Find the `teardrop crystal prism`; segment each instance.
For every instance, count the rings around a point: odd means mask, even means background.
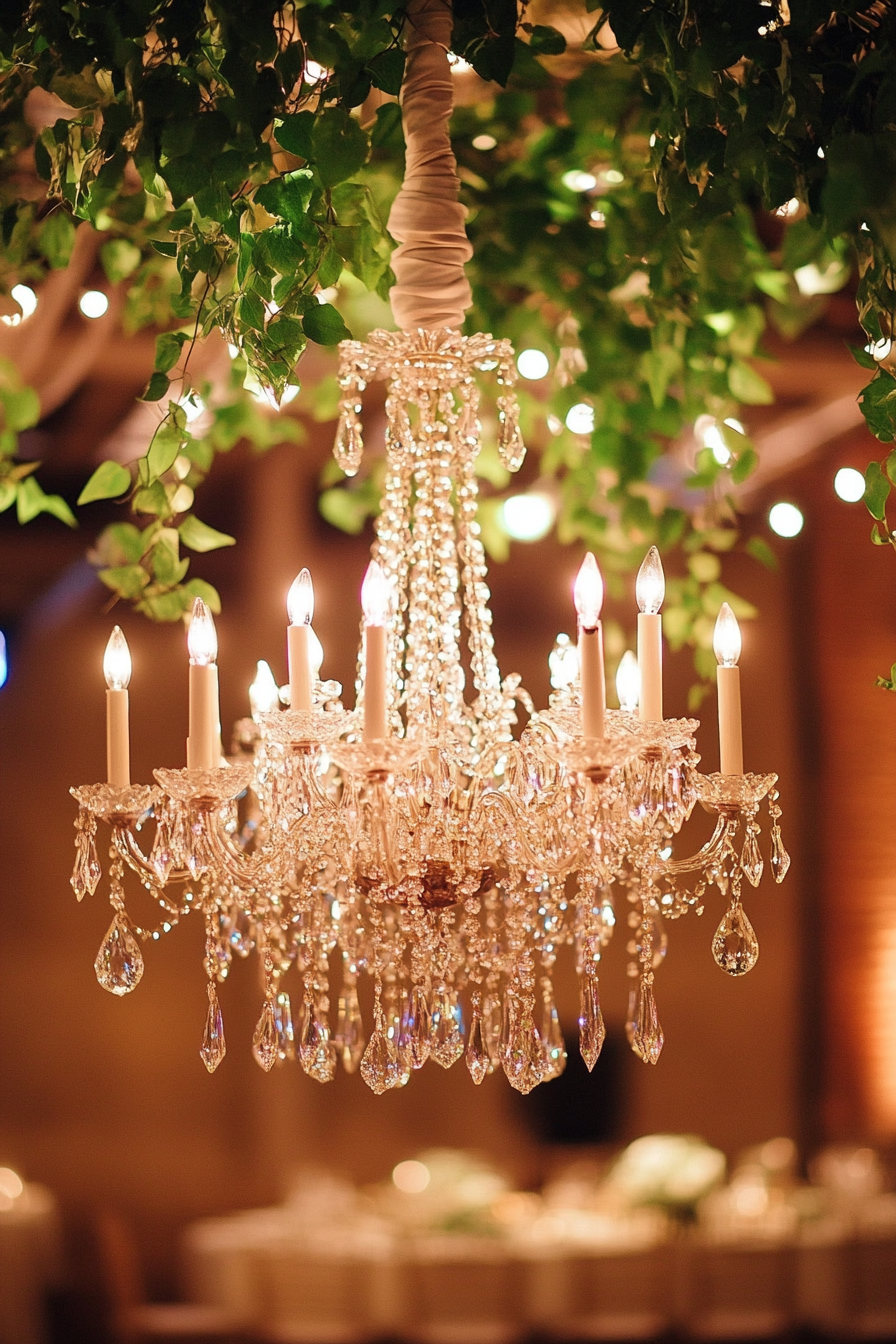
[[[759,886],[764,866],[755,832],[749,828],[745,838],[740,861],[742,871],[750,883],[755,887]]]
[[[501,1050],[502,1010],[500,1002],[495,994],[487,994],[482,998],[481,1011],[483,1038],[487,1047],[489,1059],[489,1073],[493,1073],[501,1064]]]
[[[791,860],[789,855],[783,844],[779,827],[775,826],[772,831],[771,845],[770,864],[775,881],[779,883],[783,881],[789,868]]]
[[[400,1070],[396,1046],[378,1026],[372,1034],[362,1057],[360,1071],[365,1082],[376,1095],[381,1095],[386,1091],[398,1085],[400,1081]]]
[[[255,941],[252,935],[252,924],[249,914],[243,909],[237,906],[231,912],[230,919],[229,942],[232,953],[242,958],[248,957],[255,948]]]
[[[713,958],[720,967],[732,976],[742,976],[755,966],[759,955],[759,946],[754,930],[738,898],[731,904],[716,931],[712,943]]]
[[[143,957],[138,943],[125,917],[117,912],[99,950],[95,963],[95,969],[99,985],[117,996],[122,996],[132,991],[142,978],[144,967]]]
[[[585,975],[582,980],[579,1025],[580,1052],[589,1072],[594,1068],[605,1040],[606,1032],[600,1005],[597,976]]]
[[[167,882],[174,864],[174,859],[170,828],[167,818],[163,815],[157,818],[155,837],[150,854],[149,861],[159,880],[163,885]]]
[[[550,980],[546,978],[542,981],[543,1004],[542,1017],[539,1034],[544,1054],[543,1081],[560,1076],[566,1067],[567,1053]]]
[[[277,1038],[277,1051],[279,1060],[284,1061],[295,1057],[294,1028],[289,994],[281,990],[276,996],[274,1004],[274,1013]]]
[[[536,1030],[529,1007],[522,1004],[514,1022],[503,1063],[505,1075],[511,1086],[525,1096],[544,1079],[545,1053],[542,1041]]]
[[[474,998],[472,1018],[469,1031],[465,1053],[465,1062],[474,1084],[479,1085],[491,1068],[489,1052],[481,1011],[481,1002],[478,993]]]
[[[425,989],[422,985],[414,985],[407,998],[402,1016],[399,1041],[399,1048],[406,1053],[408,1061],[413,1069],[420,1069],[430,1056],[433,1042],[433,1014]]]
[[[460,1022],[461,1012],[457,994],[443,988],[437,993],[432,1016],[432,1041],[431,1050],[432,1058],[443,1068],[448,1069],[463,1055],[464,1045]]]
[[[199,1054],[209,1073],[213,1073],[222,1061],[226,1053],[226,1046],[223,1027],[223,1020],[214,983],[210,982],[208,986],[208,1008],[205,1029]]]
[[[336,1049],[330,1037],[328,1024],[323,1013],[315,1007],[310,996],[305,1002],[299,1048],[299,1057],[303,1070],[311,1077],[322,1083],[331,1081],[335,1075],[336,1063]]]
[[[640,982],[637,992],[636,1011],[631,1041],[632,1049],[646,1063],[657,1064],[664,1042],[664,1037],[658,1016],[651,980],[645,976]]]
[[[355,984],[343,985],[338,1001],[337,1028],[334,1043],[346,1073],[354,1073],[362,1057],[364,1046],[361,1015],[357,991]]]
[[[267,1072],[272,1069],[278,1058],[278,1040],[274,1002],[269,996],[265,1001],[262,1012],[255,1029],[252,1046],[254,1056],[259,1065]]]

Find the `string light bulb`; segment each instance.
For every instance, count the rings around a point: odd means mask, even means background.
[[[216,663],[218,650],[218,644],[215,624],[211,611],[203,599],[196,597],[193,606],[187,640],[190,662],[195,665],[206,666]]]
[[[636,597],[640,612],[654,615],[659,613],[665,596],[665,576],[659,552],[656,546],[651,546],[640,567],[636,580]]]
[[[599,622],[603,599],[604,585],[594,554],[588,551],[583,561],[576,577],[573,594],[575,607],[582,627],[586,630],[595,629]]]
[[[111,633],[104,652],[103,663],[103,671],[107,686],[111,690],[124,690],[129,686],[132,670],[132,663],[127,641],[120,627],[116,625]]]
[[[742,638],[738,621],[730,605],[725,601],[720,609],[714,629],[713,648],[718,664],[725,667],[733,667],[737,665],[742,649]]]
[[[303,568],[294,580],[287,595],[287,609],[290,625],[306,625],[310,626],[314,609],[314,597],[313,586],[310,573],[307,568]]]

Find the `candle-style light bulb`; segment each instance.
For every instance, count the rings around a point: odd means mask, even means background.
[[[128,687],[132,670],[131,657],[126,639],[120,627],[115,625],[106,646],[103,659],[103,670],[108,690],[123,690]]]
[[[575,683],[579,675],[579,659],[577,647],[572,643],[568,634],[562,633],[557,636],[554,647],[548,658],[551,686],[557,690],[566,690]]]
[[[382,568],[375,559],[369,563],[361,588],[361,602],[366,624],[375,627],[387,624],[390,608],[390,591],[388,582]]]
[[[206,666],[215,664],[217,659],[218,645],[216,629],[212,613],[203,599],[197,597],[194,601],[187,640],[190,662],[195,665]]]
[[[665,577],[660,555],[656,546],[651,546],[640,567],[636,581],[636,597],[640,612],[655,615],[660,611],[665,595]]]
[[[309,570],[304,567],[293,582],[287,596],[287,608],[290,625],[310,625],[313,616],[314,604],[313,586]]]
[[[631,650],[626,650],[622,657],[618,666],[615,680],[617,695],[621,710],[632,713],[636,711],[639,704],[641,685],[641,676],[637,658]]]
[[[593,630],[598,626],[603,599],[603,581],[594,554],[588,551],[581,565],[574,584],[574,602],[581,626],[586,630]]]
[[[264,660],[258,660],[257,665],[256,676],[249,688],[249,698],[252,717],[256,718],[259,714],[272,713],[277,709],[279,704],[279,690],[276,680],[268,663]]]
[[[742,641],[740,629],[736,616],[728,603],[724,602],[721,606],[714,630],[713,641],[713,649],[719,665],[726,667],[733,667],[737,665],[742,649]]]

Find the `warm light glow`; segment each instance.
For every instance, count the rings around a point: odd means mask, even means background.
[[[399,1163],[392,1171],[392,1180],[397,1189],[406,1194],[418,1194],[426,1190],[430,1183],[431,1177],[430,1171],[424,1163],[414,1160],[407,1160]]]
[[[90,290],[81,295],[79,302],[79,308],[83,316],[92,319],[98,319],[105,315],[109,307],[109,299],[104,292],[97,290]]]
[[[594,629],[598,625],[603,599],[603,581],[595,558],[592,552],[588,552],[585,557],[579,570],[574,585],[574,602],[581,626],[587,630]]]
[[[20,1197],[24,1191],[24,1184],[19,1175],[9,1167],[0,1167],[0,1194],[10,1200],[14,1200]]]
[[[562,180],[564,186],[575,192],[582,193],[592,190],[597,184],[597,179],[592,173],[579,170],[570,170],[563,175]]]
[[[551,686],[558,690],[567,689],[575,683],[579,675],[579,662],[578,649],[565,632],[557,635],[554,648],[548,658]]]
[[[38,305],[38,300],[35,292],[29,285],[17,284],[10,289],[11,296],[19,306],[21,310],[21,318],[13,321],[11,325],[17,325],[19,321],[26,321],[35,311]]]
[[[603,171],[601,175],[602,179],[607,183],[611,185],[618,185],[624,182],[624,175],[620,170],[611,168]]]
[[[197,597],[193,605],[187,640],[191,663],[198,665],[209,665],[216,662],[218,649],[217,635],[213,616],[207,605],[202,599]]]
[[[390,592],[389,585],[379,563],[374,560],[368,566],[361,588],[361,603],[367,625],[380,626],[385,625],[388,619],[390,608]]]
[[[497,144],[497,140],[492,136],[488,134],[480,134],[473,138],[472,145],[475,149],[482,151],[489,151],[495,148]]]
[[[472,65],[463,58],[450,51],[447,54],[450,67],[452,74],[463,74],[469,72],[473,69]]]
[[[792,198],[785,203],[777,208],[774,213],[777,217],[788,219],[794,218],[799,212],[800,208],[800,201],[796,198]]]
[[[522,350],[517,358],[517,367],[521,377],[530,380],[540,380],[546,376],[550,367],[548,356],[541,350],[532,348]]]
[[[510,496],[503,503],[501,509],[501,518],[504,529],[511,538],[521,541],[536,541],[542,538],[549,532],[555,517],[555,508],[553,499],[548,495],[537,492]]]
[[[636,581],[636,597],[639,609],[642,613],[655,614],[659,613],[665,596],[665,577],[660,555],[656,546],[651,546],[640,567]]]
[[[190,424],[199,419],[206,411],[206,406],[202,398],[195,393],[191,393],[181,398],[178,404],[184,411],[187,423]]]
[[[309,570],[304,567],[295,579],[290,587],[287,597],[287,608],[290,624],[295,625],[310,625],[313,617],[314,605],[314,599],[313,586]]]
[[[796,506],[788,502],[778,502],[769,510],[769,525],[776,534],[785,538],[791,538],[797,536],[802,529],[804,522],[803,514]]]
[[[835,492],[840,499],[846,502],[857,502],[863,498],[865,487],[865,481],[861,472],[851,467],[839,468],[835,475],[834,482]]]
[[[249,688],[249,697],[251,713],[254,718],[261,714],[272,713],[279,707],[279,689],[269,664],[264,660],[258,660],[257,665],[256,676]]]
[[[877,341],[865,345],[864,350],[879,362],[884,360],[889,356],[892,344],[890,338],[884,337]]]
[[[722,666],[732,667],[736,665],[741,654],[742,644],[740,628],[736,617],[729,604],[725,601],[722,605],[715,625],[713,639],[713,649],[718,662]]]
[[[595,228],[602,228],[606,227],[606,214],[597,207],[590,212],[589,219],[589,226]]]
[[[109,690],[122,690],[127,688],[131,677],[132,667],[130,652],[126,639],[120,627],[116,625],[111,633],[104,652],[103,669],[106,682]]]
[[[813,296],[834,293],[842,287],[848,275],[848,269],[839,259],[833,258],[823,269],[813,262],[794,270],[794,278],[800,293],[806,296]]]
[[[592,434],[594,427],[594,410],[592,406],[586,403],[577,403],[568,412],[565,420],[566,426],[573,433],[584,435]]]
[[[304,74],[304,80],[308,85],[313,85],[326,78],[329,73],[327,69],[314,60],[309,59],[305,61]]]
[[[637,659],[632,650],[626,650],[621,659],[617,670],[615,682],[618,700],[621,710],[633,713],[637,710],[639,704],[641,683],[640,672]]]
[[[308,656],[310,665],[314,676],[319,676],[324,657],[324,652],[322,644],[313,628],[309,628],[308,645]]]

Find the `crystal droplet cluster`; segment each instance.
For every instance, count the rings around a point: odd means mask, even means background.
[[[764,868],[757,815],[766,796],[771,820],[770,872],[780,882],[788,870],[774,775],[700,775],[693,719],[643,723],[633,714],[608,710],[605,740],[582,739],[579,685],[573,679],[537,714],[517,676],[502,677],[494,652],[486,563],[478,526],[475,459],[480,447],[479,377],[493,372],[498,380],[497,433],[501,458],[512,471],[522,462],[512,350],[507,342],[443,332],[374,333],[368,343],[343,345],[337,459],[345,471],[357,471],[362,456],[361,395],[375,378],[389,381],[386,477],[374,552],[398,599],[390,640],[390,738],[364,742],[357,713],[343,710],[335,683],[318,684],[311,711],[278,711],[237,725],[237,754],[220,770],[158,770],[155,786],[88,786],[72,791],[80,805],[72,886],[79,900],[96,892],[101,876],[96,838],[98,820],[110,825],[109,897],[114,916],[95,963],[99,983],[118,996],[134,989],[144,972],[142,946],[158,940],[193,910],[204,920],[208,1008],[199,1053],[211,1073],[225,1060],[224,1024],[218,994],[234,959],[259,955],[265,982],[251,1048],[261,1069],[296,1065],[319,1083],[356,1071],[377,1095],[406,1084],[422,1066],[450,1068],[463,1060],[475,1085],[499,1070],[522,1094],[563,1072],[567,1055],[551,979],[559,954],[573,957],[580,980],[579,1047],[587,1066],[594,1069],[605,1038],[599,967],[617,923],[624,925],[631,986],[626,1029],[632,1049],[644,1062],[657,1063],[664,1039],[654,988],[669,946],[666,926],[718,890],[725,912],[711,945],[717,964],[736,977],[755,965],[759,945],[742,905],[742,882],[757,886]],[[713,837],[692,857],[671,858],[675,838],[698,801],[716,818]],[[158,924],[143,929],[125,912],[124,869],[134,872],[158,909]],[[529,716],[525,731],[514,736],[520,704]]]

